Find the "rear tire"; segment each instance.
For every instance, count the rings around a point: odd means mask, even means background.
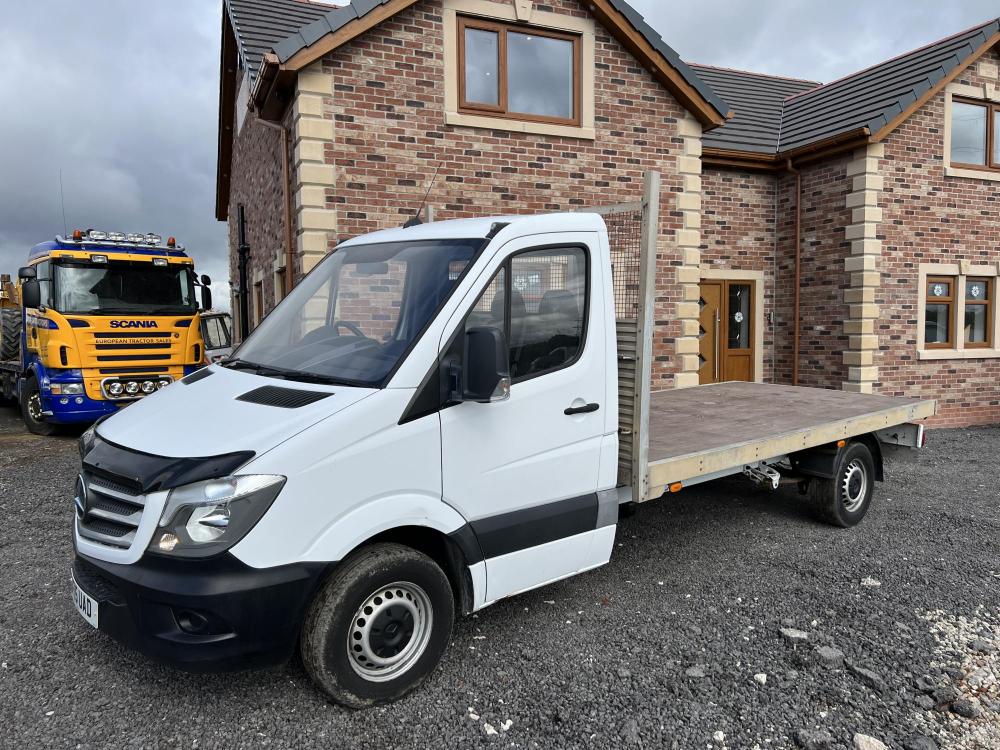
[[[0,312],[0,360],[7,361],[18,360],[20,351],[20,339],[22,323],[21,309],[15,308],[2,308]]]
[[[844,528],[855,526],[863,519],[869,510],[873,494],[876,476],[873,457],[868,447],[862,443],[854,442],[841,450],[837,460],[833,479],[814,479],[810,484],[810,497],[815,515],[824,522]]]
[[[35,377],[30,377],[24,383],[20,392],[20,408],[23,421],[31,433],[42,436],[51,436],[57,432],[57,426],[47,422],[41,414],[42,408],[38,383]]]
[[[360,549],[342,563],[317,595],[306,617],[301,638],[301,654],[304,666],[313,680],[333,701],[350,708],[359,709],[397,700],[419,686],[437,666],[448,644],[454,619],[454,600],[451,585],[441,568],[429,557],[404,545],[383,543]]]

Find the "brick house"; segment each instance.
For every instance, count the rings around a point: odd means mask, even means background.
[[[360,233],[401,224],[417,212],[436,171],[429,201],[436,219],[493,214],[571,210],[637,199],[648,169],[662,175],[654,345],[654,388],[680,387],[725,379],[749,379],[940,399],[939,426],[1000,422],[1000,307],[994,303],[1000,271],[1000,224],[995,217],[1000,171],[1000,89],[1000,23],[993,21],[827,85],[684,63],[624,0],[356,0],[345,8],[298,0],[226,0],[223,14],[217,218],[229,221],[231,277],[236,282],[241,225],[249,256],[244,295],[253,325],[339,241]]]

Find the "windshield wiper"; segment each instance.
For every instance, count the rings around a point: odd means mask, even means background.
[[[292,381],[334,385],[350,385],[350,383],[336,377],[313,373],[259,364],[236,358],[232,358],[219,363],[223,366],[232,369],[243,369],[252,371],[259,375],[267,377],[274,377]]]

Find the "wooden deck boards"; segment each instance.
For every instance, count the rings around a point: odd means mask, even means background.
[[[650,401],[649,447],[650,486],[656,487],[724,470],[747,462],[762,460],[934,415],[935,402],[839,391],[768,384],[734,382],[652,393]]]

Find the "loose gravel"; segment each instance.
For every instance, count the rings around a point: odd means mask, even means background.
[[[764,492],[734,479],[696,488],[648,505],[620,524],[613,561],[597,571],[502,602],[458,624],[443,665],[420,691],[395,705],[354,713],[330,705],[311,685],[298,662],[277,670],[197,677],[156,665],[95,632],[73,611],[69,594],[71,494],[78,461],[74,439],[29,437],[10,408],[0,407],[0,747],[172,747],[463,748],[471,747],[834,748],[878,747],[995,750],[1000,746],[1000,482],[996,468],[1000,427],[934,432],[918,463],[892,467],[867,520],[856,530],[838,530],[815,523],[794,491]]]

